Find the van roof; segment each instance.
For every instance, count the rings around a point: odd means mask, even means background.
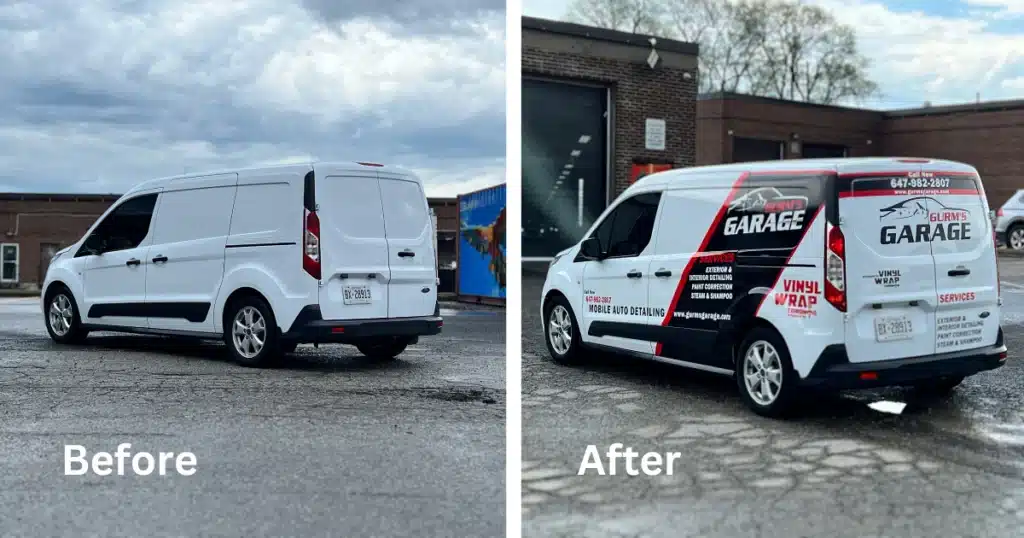
[[[629,189],[641,190],[645,187],[685,181],[710,172],[733,173],[737,174],[754,170],[759,171],[779,171],[834,170],[842,173],[859,171],[865,169],[878,170],[889,164],[895,169],[917,164],[937,165],[948,171],[977,173],[976,169],[969,165],[954,161],[915,157],[860,157],[851,158],[796,159],[748,162],[694,167],[675,169],[649,174],[632,185]]]
[[[242,176],[255,172],[264,173],[268,171],[276,171],[283,173],[305,174],[311,169],[328,170],[332,172],[365,171],[370,170],[398,175],[415,176],[412,172],[403,168],[368,162],[317,161],[311,161],[306,163],[276,164],[227,169],[215,169],[172,176],[161,177],[143,182],[130,189],[125,195],[141,191],[162,187],[175,182],[218,174],[236,173]]]

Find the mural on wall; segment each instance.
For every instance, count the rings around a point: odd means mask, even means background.
[[[506,291],[506,216],[505,199],[506,189],[505,184],[468,194],[459,196],[459,210],[460,226],[458,260],[458,279],[457,286],[458,294],[462,295],[504,299]]]

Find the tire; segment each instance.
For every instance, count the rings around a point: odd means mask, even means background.
[[[383,338],[363,342],[356,345],[357,349],[365,356],[375,361],[384,362],[393,360],[405,350],[409,344],[409,340],[401,338]]]
[[[280,332],[271,308],[264,300],[256,296],[245,296],[232,302],[227,310],[228,314],[225,319],[224,340],[232,357],[238,364],[249,367],[268,367],[276,364],[281,356]],[[262,345],[258,344],[262,339]]]
[[[580,365],[583,361],[583,353],[579,327],[568,301],[562,296],[556,295],[549,300],[544,311],[544,337],[546,346],[554,362],[563,365]]]
[[[944,397],[950,395],[964,380],[964,376],[953,376],[951,377],[942,377],[915,384],[914,388],[917,393],[923,396],[932,397]]]
[[[750,331],[743,340],[737,351],[735,376],[741,397],[746,405],[758,415],[773,418],[783,418],[791,415],[800,396],[799,377],[793,368],[790,355],[783,339],[773,328],[757,327]]]
[[[48,295],[45,303],[44,320],[48,334],[57,344],[74,344],[83,342],[88,334],[82,327],[80,316],[74,296],[66,287],[61,286],[52,290]]]
[[[1006,231],[1006,246],[1011,249],[1017,251],[1024,250],[1024,224],[1013,224]]]

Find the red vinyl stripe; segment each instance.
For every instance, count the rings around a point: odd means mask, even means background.
[[[981,193],[976,189],[874,189],[870,190],[849,192],[839,192],[839,198],[869,197],[876,196],[888,196],[939,195],[976,195]]]
[[[866,178],[873,177],[885,177],[904,176],[916,171],[903,169],[899,170],[866,172],[847,172],[838,175],[843,178],[856,177],[862,177]],[[973,172],[957,171],[938,171],[926,170],[923,172],[936,176],[969,176],[974,177],[977,175]]]
[[[813,217],[805,228],[800,239],[787,258],[785,265],[781,268],[767,294],[762,299],[755,313],[755,317],[759,316],[760,309],[768,298],[773,292],[793,257],[807,236],[812,227],[824,208],[824,202],[817,209]]]
[[[711,225],[707,230],[698,249],[689,259],[683,271],[664,319],[661,325],[666,327],[673,317],[675,308],[695,261],[701,257],[718,228],[721,221],[727,212],[729,206],[745,180],[749,177],[749,173],[743,173],[734,183],[725,200],[718,211]],[[662,348],[662,343],[658,341],[655,354],[660,355]]]

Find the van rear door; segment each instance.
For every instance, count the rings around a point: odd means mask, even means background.
[[[929,224],[935,232],[930,243],[935,263],[935,277],[937,286],[936,353],[943,353],[994,345],[998,337],[1000,317],[998,272],[992,225],[988,215],[988,206],[981,182],[975,170],[967,166],[941,162],[922,164],[922,180],[939,187],[928,197]]]
[[[437,299],[437,277],[432,224],[430,219],[427,198],[417,177],[396,172],[382,171],[378,173],[388,248],[390,275],[388,290],[388,318],[420,317],[433,315]]]
[[[853,363],[932,355],[935,349],[935,327],[937,299],[935,265],[927,233],[929,225],[930,199],[912,186],[921,173],[920,165],[893,160],[840,166],[837,187],[840,228],[845,239],[847,314],[845,337],[848,358]]]
[[[384,214],[376,171],[369,168],[365,171],[315,167],[315,201],[320,231],[321,283],[319,290],[319,303],[324,320],[382,319],[388,316],[388,282],[391,277],[388,261],[389,250],[385,230]]]

